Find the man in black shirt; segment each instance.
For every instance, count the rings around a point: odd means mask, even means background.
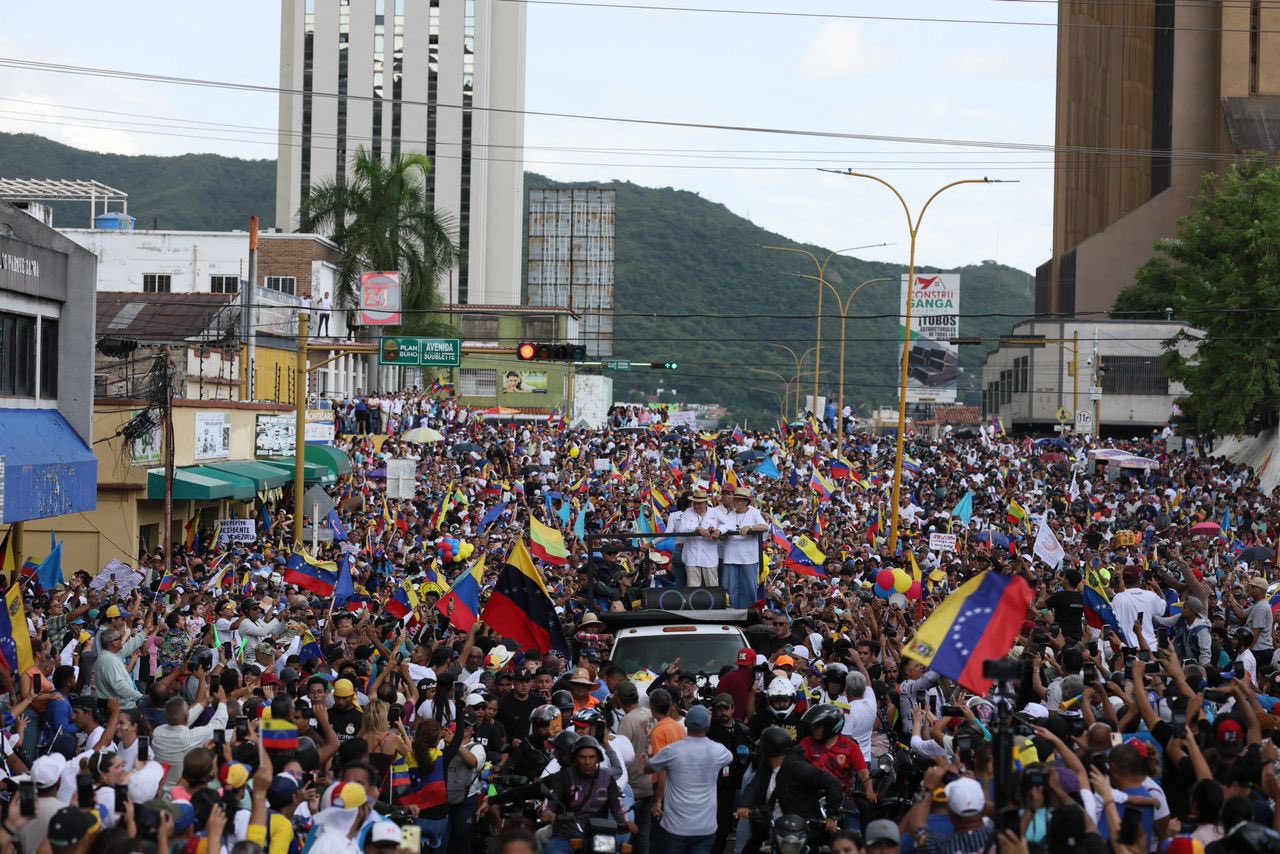
[[[529,732],[529,717],[531,712],[545,701],[531,694],[532,675],[527,672],[516,673],[513,692],[498,701],[497,722],[503,726],[510,743],[514,746],[527,737]]]
[[[1083,581],[1080,571],[1069,569],[1063,573],[1063,589],[1043,597],[1037,604],[1038,608],[1050,608],[1053,612],[1055,622],[1059,624],[1062,633],[1070,644],[1080,643],[1083,637],[1083,625],[1084,611],[1082,591]]]
[[[334,702],[328,713],[329,722],[341,743],[356,738],[363,716],[361,711],[355,704],[355,692],[353,683],[348,679],[338,679],[334,685]]]

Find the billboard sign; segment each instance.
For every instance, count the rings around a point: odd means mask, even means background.
[[[397,325],[401,324],[401,284],[399,272],[365,272],[360,275],[360,301],[359,324],[376,326]]]
[[[193,458],[197,461],[221,459],[230,457],[230,424],[225,412],[216,412],[196,411],[195,416],[195,433]]]
[[[502,392],[509,394],[527,393],[536,394],[547,394],[548,378],[546,371],[523,371],[511,369],[504,372]]]
[[[279,457],[294,456],[296,449],[296,416],[289,414],[260,414],[256,416],[255,431],[255,457]],[[331,410],[306,410],[304,443],[331,445],[334,438],[334,422]]]
[[[900,345],[899,359],[907,358],[907,403],[955,403],[959,370],[959,348],[949,340],[959,336],[959,306],[960,274],[931,274],[916,276],[914,287],[909,288],[906,274],[902,277],[899,336],[903,334],[902,322],[906,317],[908,297],[912,300],[912,312],[909,351],[903,355]]]
[[[379,354],[379,363],[383,365],[414,367],[456,367],[460,365],[461,349],[461,339],[404,337],[400,336],[387,336],[380,339]]]

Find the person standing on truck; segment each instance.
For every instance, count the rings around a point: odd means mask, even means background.
[[[682,538],[684,543],[683,554],[688,587],[719,586],[719,541],[723,524],[723,516],[719,508],[710,509],[708,493],[700,489],[691,494],[689,508],[681,517],[677,533],[696,533],[698,536]]]
[[[745,487],[738,487],[734,492],[729,506],[722,510],[722,529],[727,535],[724,547],[723,579],[729,596],[731,608],[748,609],[757,599],[760,548],[757,535],[768,530],[768,526],[759,510],[751,505],[751,491]]]

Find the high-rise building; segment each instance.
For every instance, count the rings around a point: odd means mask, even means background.
[[[1274,0],[1237,0],[1222,2],[1059,0],[1053,257],[1036,271],[1036,311],[1080,316],[1109,310],[1120,292],[1133,283],[1136,271],[1152,256],[1155,241],[1176,235],[1176,219],[1190,212],[1205,172],[1222,171],[1237,157],[1274,153],[1280,142],[1273,132],[1280,118],[1280,5]]]
[[[439,287],[447,303],[518,304],[521,297],[522,164],[526,6],[522,3],[485,0],[282,0],[279,141],[276,226],[295,229],[300,201],[317,183],[343,178],[359,147],[385,157],[403,152],[422,152],[433,160],[427,191],[434,207],[454,221],[462,262]]]
[[[616,190],[591,188],[534,189],[529,191],[528,212],[528,305],[545,307],[568,307],[582,317],[582,342],[591,358],[614,356],[615,247]]]

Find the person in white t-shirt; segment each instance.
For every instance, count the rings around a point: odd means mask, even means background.
[[[1135,624],[1141,616],[1141,629],[1148,648],[1154,650],[1158,647],[1153,618],[1164,616],[1167,608],[1167,603],[1164,598],[1155,593],[1140,586],[1142,579],[1141,569],[1136,566],[1124,567],[1123,576],[1126,589],[1115,595],[1112,601],[1112,608],[1127,646],[1138,647],[1139,642],[1134,630]]]
[[[327,336],[329,333],[329,325],[330,315],[333,305],[330,297],[330,293],[326,291],[316,304],[318,310],[318,314],[316,334],[319,336]]]

